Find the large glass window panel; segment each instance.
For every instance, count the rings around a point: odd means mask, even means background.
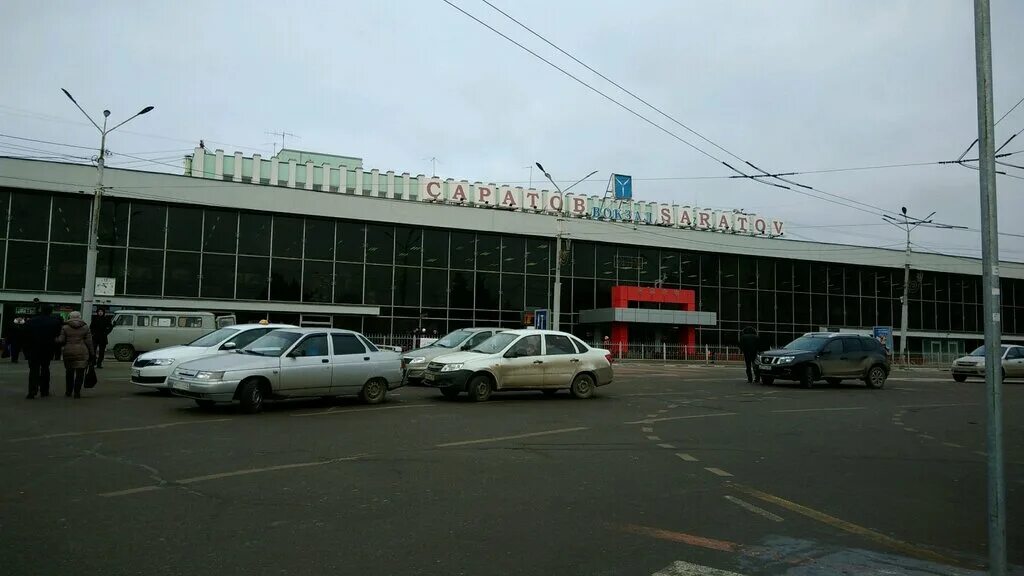
[[[475,308],[478,310],[497,310],[500,306],[500,274],[491,272],[477,272],[476,277],[476,293]]]
[[[876,301],[876,323],[880,326],[893,326],[892,301],[888,298],[878,298]]]
[[[100,220],[98,230],[98,241],[100,245],[123,246],[127,245],[127,238],[129,218],[129,202],[123,199],[111,198],[104,198],[101,204]]]
[[[874,269],[859,269],[859,275],[860,281],[858,294],[862,296],[875,297],[876,295],[875,283],[876,274]]]
[[[946,331],[950,330],[950,304],[947,302],[937,302],[935,306],[936,308],[936,329],[940,331]]]
[[[953,275],[950,280],[949,302],[963,302],[963,282],[962,277],[958,275]]]
[[[949,301],[949,279],[948,275],[942,274],[934,274],[935,282],[935,301]]]
[[[397,265],[412,266],[420,266],[423,249],[422,244],[423,236],[422,229],[399,226],[395,230],[395,262]]]
[[[238,299],[249,300],[269,300],[269,285],[270,263],[269,258],[263,257],[239,256],[237,266],[237,281],[236,290]]]
[[[845,296],[844,301],[845,316],[844,325],[853,327],[862,325],[860,322],[861,318],[860,303],[860,298],[855,296]]]
[[[923,273],[917,273],[916,278],[912,274],[912,278],[917,282],[918,288],[917,297],[923,300],[935,301],[935,274],[925,272]]]
[[[860,302],[861,308],[861,326],[870,327],[877,325],[876,312],[876,300],[873,298],[861,298]]]
[[[720,302],[720,288],[716,287],[701,287],[698,300],[698,309],[702,311],[717,312],[721,317]],[[600,302],[598,307],[601,307]]]
[[[619,246],[617,252],[617,278],[619,284],[632,285],[637,285],[639,282],[641,268],[646,268],[648,261],[639,259],[639,249],[631,247]]]
[[[908,323],[909,329],[913,330],[922,328],[921,305],[920,301],[911,299],[908,305]]]
[[[811,264],[805,261],[793,261],[793,290],[799,292],[810,292],[812,287],[811,278]]]
[[[115,294],[124,294],[125,290],[125,278],[126,250],[122,248],[116,248],[100,247],[98,251],[97,260],[97,277],[108,278],[114,278],[115,282]]]
[[[844,312],[844,300],[842,296],[836,295],[829,295],[828,300],[829,313],[828,320],[828,325],[837,327],[846,325],[846,322]]]
[[[639,278],[640,282],[651,283],[661,283],[666,281],[661,270],[661,263],[659,251],[655,249],[644,248],[639,251],[639,256],[641,265]]]
[[[731,288],[721,288],[721,303],[719,309],[720,320],[727,321],[738,321],[738,315],[739,299],[737,289]]]
[[[595,297],[595,283],[593,279],[573,278],[572,292],[573,300],[572,310],[575,314],[582,310],[587,310],[596,308]],[[563,291],[566,289],[563,284]]]
[[[526,269],[528,274],[534,274],[547,275],[552,270],[551,265],[551,253],[553,250],[552,242],[542,239],[529,238],[527,242]]]
[[[242,212],[239,216],[238,243],[238,253],[243,255],[266,256],[270,255],[272,218],[269,214]]]
[[[827,296],[822,294],[812,294],[811,303],[811,322],[816,328],[828,326],[829,319],[828,316],[829,309]]]
[[[612,287],[616,284],[614,280],[604,280],[598,279],[595,283],[595,308],[610,307],[612,303],[611,294]]]
[[[161,295],[163,286],[163,250],[129,249],[128,256],[126,293],[134,295]]]
[[[296,217],[274,216],[273,225],[272,255],[276,258],[302,258],[303,233],[304,225],[302,218]]]
[[[615,246],[606,244],[597,244],[595,249],[596,267],[596,278],[612,280],[616,280],[616,250]]]
[[[778,291],[793,291],[793,262],[788,260],[779,260],[775,262],[776,274],[776,286]]]
[[[314,260],[305,260],[303,264],[302,277],[302,301],[307,302],[331,302],[333,289],[333,269],[334,263],[330,261]],[[333,246],[333,242],[327,245]]]
[[[450,259],[451,267],[455,269],[468,270],[473,270],[475,266],[476,242],[475,234],[471,233],[456,232],[452,232],[450,243]]]
[[[547,276],[527,275],[525,284],[526,288],[526,306],[528,309],[535,308],[549,308],[548,295],[549,284]],[[610,301],[610,292],[609,294],[609,303]]]
[[[450,308],[471,309],[474,307],[474,300],[473,296],[474,288],[474,273],[470,271],[452,270],[449,275],[450,279],[449,304]]]
[[[203,252],[235,253],[236,249],[238,226],[238,213],[230,210],[224,210],[206,209],[204,213],[204,235]]]
[[[811,291],[815,293],[824,294],[828,292],[829,278],[829,273],[828,266],[823,263],[815,263],[811,265]]]
[[[448,271],[444,269],[436,269],[424,268],[422,274],[422,303],[423,307],[441,308],[442,309],[448,307]]]
[[[385,264],[390,264],[394,261],[395,237],[395,232],[393,226],[375,225],[367,225],[366,248],[366,258],[368,263]]]
[[[846,268],[844,276],[844,294],[847,296],[855,296],[860,295],[860,269],[851,266]]]
[[[981,281],[979,277],[969,276],[965,276],[963,279],[963,301],[966,303],[981,303],[980,297],[981,293]]]
[[[147,248],[160,249],[164,248],[167,211],[164,205],[136,202],[131,203],[131,215],[129,235],[129,246],[136,248]]]
[[[86,244],[88,240],[89,216],[91,212],[91,199],[86,196],[58,196],[53,196],[51,223],[50,240],[54,242],[62,242]]]
[[[478,234],[476,242],[476,269],[482,271],[490,271],[495,272],[500,270],[501,256],[500,245],[501,247],[501,239],[499,236],[486,234]]]
[[[805,293],[794,293],[793,298],[793,318],[792,323],[800,325],[807,325],[811,324],[811,297]]]
[[[503,273],[501,277],[501,310],[524,311],[525,287],[525,275],[516,273]]]
[[[841,295],[844,293],[844,269],[841,265],[831,264],[828,267],[828,294]]]
[[[679,253],[680,284],[684,286],[691,287],[695,287],[699,286],[700,280],[700,258],[697,254],[685,253]]]
[[[738,270],[739,288],[756,289],[758,286],[758,281],[759,269],[761,266],[770,267],[773,262],[768,259],[762,259],[760,266],[758,261],[752,258],[742,257],[738,259]],[[774,289],[773,285],[770,289]]]
[[[301,286],[302,276],[302,261],[278,258],[271,258],[271,276],[270,299],[281,301],[300,301],[302,292]]]
[[[967,332],[977,333],[982,331],[982,327],[980,323],[983,305],[973,304],[964,304],[964,331]]]
[[[169,206],[167,217],[167,250],[201,251],[202,247],[203,215],[203,209],[177,206]]]
[[[49,227],[51,198],[49,194],[43,193],[27,193],[15,192],[11,196],[10,231],[10,238],[47,241]],[[88,213],[81,216],[88,219]]]
[[[366,304],[391,306],[392,301],[393,273],[391,266],[373,265],[367,265],[365,270],[364,297],[364,301]]]
[[[934,330],[936,326],[936,318],[935,303],[932,301],[925,301],[921,303],[921,328],[928,330]]]
[[[7,233],[7,226],[9,213],[10,193],[4,190],[0,189],[0,238],[6,237]]]
[[[449,232],[444,230],[427,229],[423,231],[423,266],[435,268],[447,268],[449,260]]]
[[[595,245],[590,243],[573,241],[572,246],[573,261],[572,274],[573,276],[585,278],[594,278],[595,264]]]
[[[47,287],[47,291],[78,292],[84,288],[85,273],[86,245],[51,244],[50,248]]]
[[[776,321],[780,324],[790,324],[795,323],[794,317],[793,300],[793,294],[790,292],[779,292],[775,294],[776,306]]]
[[[202,261],[201,296],[205,298],[212,298],[229,299],[234,297],[235,277],[235,256],[231,255],[209,254],[203,254]]]
[[[679,274],[679,253],[674,251],[664,250],[660,255],[659,276],[666,287],[676,288],[682,283]]]
[[[307,218],[305,222],[304,253],[304,258],[314,260],[333,260],[335,241],[334,235],[335,229],[334,221],[321,219]]]
[[[720,255],[721,269],[721,286],[726,287],[735,287],[739,285],[738,258],[731,255]]]
[[[334,302],[341,304],[363,304],[363,265],[350,263],[338,263],[335,269],[335,283]]]
[[[715,254],[700,254],[700,270],[701,286],[719,286],[720,278],[719,256]]]
[[[337,223],[335,255],[338,261],[358,263],[364,262],[366,236],[365,238],[365,225],[361,223],[341,221]]]
[[[399,306],[420,307],[420,288],[421,284],[419,267],[411,267],[399,266],[395,268],[394,293],[394,305]]]
[[[755,293],[757,301],[757,316],[756,320],[760,323],[774,324],[776,321],[776,315],[775,292],[761,291]],[[742,314],[746,307],[743,300],[747,299],[746,292],[753,292],[751,291],[745,291],[741,296],[741,320]],[[784,322],[789,322],[790,318],[785,318]]]
[[[759,312],[758,307],[758,296],[756,290],[750,290],[740,289],[738,293],[739,305],[739,313],[738,320],[751,323],[757,321]]]
[[[752,264],[756,261],[757,271],[757,287],[762,290],[774,290],[776,281],[776,264],[775,260],[762,258],[755,261],[746,259],[742,262],[750,261]]]
[[[875,288],[876,286],[875,295],[880,298],[890,298],[892,295],[892,272],[888,270],[876,270]]]
[[[183,252],[167,251],[166,256],[164,280],[164,296],[195,297],[199,296],[200,272],[200,254],[195,252]]]

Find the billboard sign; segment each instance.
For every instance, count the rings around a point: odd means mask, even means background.
[[[893,328],[890,326],[875,326],[872,331],[872,336],[881,343],[886,350],[891,354],[893,350]]]

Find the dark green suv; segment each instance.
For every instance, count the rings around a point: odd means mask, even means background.
[[[779,349],[767,351],[758,356],[755,368],[763,385],[771,385],[777,380],[797,381],[805,388],[811,388],[816,381],[824,380],[831,384],[837,384],[847,379],[861,380],[870,388],[883,388],[891,367],[887,350],[877,341],[870,337],[839,333],[808,333]]]

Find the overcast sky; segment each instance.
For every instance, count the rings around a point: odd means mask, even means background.
[[[731,174],[728,169],[587,89],[439,0],[296,2],[102,1],[98,2],[5,0],[0,6],[0,48],[4,56],[0,101],[0,134],[92,146],[99,136],[59,90],[66,87],[91,114],[107,108],[120,120],[148,104],[157,108],[118,132],[107,142],[110,150],[174,164],[202,137],[211,147],[269,154],[273,130],[294,133],[287,147],[362,157],[366,167],[429,174],[435,156],[438,176],[503,183],[528,182],[532,162],[540,160],[556,179],[572,181],[596,169],[599,174],[576,190],[603,194],[610,173],[631,174],[637,199],[742,209],[786,220],[790,237],[881,246],[899,245],[902,235],[874,215],[742,179],[693,179]],[[701,1],[691,0],[490,0],[541,35],[735,155],[776,173],[956,159],[977,134],[972,2],[968,0]],[[806,175],[793,178],[826,192],[890,210],[905,206],[916,216],[937,210],[936,220],[979,228],[978,172],[953,165],[912,167]],[[995,118],[1023,98],[1024,2],[992,0]],[[738,162],[580,67],[479,0],[451,1],[718,159]],[[1024,179],[999,177],[1000,231],[1024,234]],[[978,254],[978,233],[922,230],[914,235],[919,245],[958,254]],[[89,151],[0,138],[0,154],[45,155],[19,146],[88,157]],[[999,143],[1024,127],[1023,104],[997,126]],[[1024,261],[1024,239],[1004,236],[1001,241],[1003,259]],[[171,167],[114,156],[110,164],[166,171]],[[1024,150],[1023,135],[1003,151]],[[1024,166],[1024,153],[1005,159]],[[1023,178],[1024,170],[1005,168]]]

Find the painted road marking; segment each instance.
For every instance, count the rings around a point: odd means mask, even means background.
[[[966,406],[980,406],[980,403],[963,403],[961,404],[930,404],[912,405],[898,406],[898,408],[914,409],[929,408],[957,407]]]
[[[981,456],[987,457],[987,453],[982,451],[973,451],[973,454]]]
[[[463,441],[438,444],[434,446],[440,448],[495,442],[524,438],[573,432],[587,430],[587,427],[576,427],[572,428],[568,428],[506,436]]]
[[[652,576],[743,576],[735,572],[727,571],[682,561],[677,561],[672,564],[652,574]]]
[[[186,425],[201,424],[221,422],[232,420],[231,418],[222,418],[218,419],[213,419],[197,420],[173,422],[146,426],[130,427],[97,430],[76,432],[68,432],[21,438],[9,439],[8,442],[22,442],[36,440],[82,436],[98,434],[108,434],[113,433],[160,429]]]
[[[676,456],[684,461],[691,462],[695,462],[700,461],[695,457],[686,453],[676,453]]]
[[[669,409],[674,409],[678,407],[678,405],[676,404],[670,404],[666,407]]]
[[[733,475],[722,469],[714,467],[708,467],[704,470],[721,477],[732,477]]]
[[[753,513],[775,522],[784,522],[783,518],[770,512],[745,501],[739,498],[734,497],[730,495],[727,495],[723,498]]]
[[[729,416],[736,416],[738,413],[726,412],[721,412],[717,413],[695,415],[647,419],[638,421],[625,422],[624,424],[649,424],[658,422],[688,419],[692,419]]]
[[[847,532],[861,536],[913,557],[920,559],[954,566],[958,565],[956,561],[922,547],[903,541],[894,538],[796,503],[749,487],[734,483],[730,485],[736,490]]]
[[[905,427],[904,430],[908,432],[916,432],[917,430],[913,428],[907,427]]]
[[[652,433],[653,431],[653,427],[642,427],[641,430],[641,432],[646,433]]]
[[[352,461],[367,455],[354,456],[308,462],[288,464],[218,473],[182,479],[159,485],[154,485],[98,494],[102,497],[114,497],[134,494],[156,490],[168,487],[186,485],[232,477],[292,469],[327,465],[345,461]]]
[[[366,408],[337,409],[333,408],[322,411],[289,414],[292,416],[298,417],[317,416],[339,414],[358,412],[387,410],[417,408],[423,408],[434,407],[434,404],[404,404],[402,405]]]
[[[835,407],[831,408],[816,408],[798,409],[776,410],[771,411],[774,413],[797,413],[808,412],[831,411],[842,411],[863,410],[867,407]]]
[[[636,534],[674,542],[682,543],[694,546],[725,552],[736,552],[740,551],[742,547],[737,543],[698,536],[685,533],[666,530],[638,525],[629,524],[623,527],[625,531]]]
[[[667,449],[675,449],[675,446],[669,443],[662,443],[657,445],[659,447]]]
[[[925,439],[934,439],[934,436],[928,435],[929,434],[925,434],[921,433],[923,434],[918,434],[918,437]]]
[[[652,435],[647,436],[647,439],[653,441],[659,441],[662,439],[658,436]]]
[[[649,414],[644,417],[646,418],[654,418],[658,417],[658,414]]]
[[[666,409],[660,409],[662,410],[658,410],[659,415],[660,414],[663,414],[669,411]]]
[[[963,446],[955,443],[949,442],[943,442],[944,445],[955,448],[963,448]]]

